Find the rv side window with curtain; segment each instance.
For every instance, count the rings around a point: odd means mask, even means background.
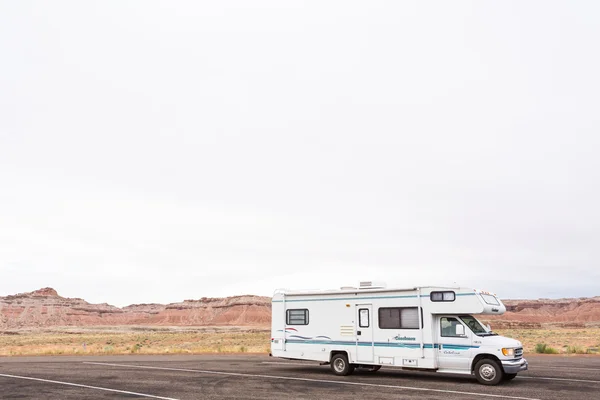
[[[308,309],[289,309],[286,313],[286,325],[308,325],[309,321],[309,313]]]
[[[430,296],[430,300],[433,302],[450,302],[455,301],[455,292],[451,291],[438,291],[436,292],[431,292]]]
[[[418,307],[404,307],[402,308],[379,308],[378,312],[379,322],[379,329],[419,329],[419,323]]]

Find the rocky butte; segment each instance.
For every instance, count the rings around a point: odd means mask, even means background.
[[[60,296],[53,288],[45,288],[32,292],[0,297],[0,329],[8,330],[24,328],[60,326],[84,326],[153,325],[176,326],[254,326],[261,327],[270,325],[270,298],[257,296],[237,296],[225,298],[204,298],[165,305],[161,304],[138,304],[121,308],[106,304],[91,304],[80,298],[67,298]]]
[[[552,299],[524,300],[503,300],[507,309],[506,313],[501,316],[497,316],[488,318],[491,324],[497,328],[521,328],[558,327],[570,328],[593,327],[600,327],[600,296],[589,298],[574,298]]]
[[[266,328],[270,326],[271,298],[248,295],[223,298],[203,298],[164,305],[160,304],[138,304],[120,308],[105,303],[99,304],[91,304],[82,299],[61,297],[53,288],[45,288],[32,292],[0,297],[0,330],[15,330],[23,328],[62,326],[108,326],[131,325],[166,326],[242,326]],[[600,326],[600,296],[591,298],[522,300],[506,300],[507,311],[504,315],[487,318],[494,328],[538,328],[543,326],[574,327]]]

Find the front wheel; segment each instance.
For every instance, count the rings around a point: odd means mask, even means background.
[[[504,375],[504,380],[506,380],[506,381],[514,379],[517,375],[517,373],[507,374],[506,372]]]
[[[344,354],[337,354],[332,357],[330,365],[332,370],[336,375],[344,376],[350,374],[354,371],[354,366],[350,365],[347,356]]]
[[[481,359],[475,366],[474,372],[477,379],[481,384],[488,385],[496,385],[502,381],[504,373],[500,365],[495,360],[489,359]]]

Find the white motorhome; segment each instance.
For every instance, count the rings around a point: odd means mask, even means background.
[[[336,375],[350,375],[357,367],[377,371],[381,366],[459,374],[474,374],[480,383],[490,385],[514,378],[518,372],[527,370],[528,364],[524,358],[522,345],[519,341],[498,335],[478,320],[475,315],[499,315],[505,312],[505,307],[497,296],[485,291],[463,288],[433,287],[420,287],[401,289],[390,289],[362,281],[359,288],[349,287],[327,291],[276,291],[272,299],[272,325],[271,356],[289,359],[311,360],[330,365]]]

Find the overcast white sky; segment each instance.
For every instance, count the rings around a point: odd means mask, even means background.
[[[120,305],[143,302],[167,302],[247,293],[269,295],[277,288],[333,288],[367,279],[385,280],[389,285],[458,284],[496,291],[503,299],[600,295],[600,24],[600,3],[593,1],[412,2],[386,1],[103,1],[41,2],[0,0],[0,296],[52,286],[65,296]]]

